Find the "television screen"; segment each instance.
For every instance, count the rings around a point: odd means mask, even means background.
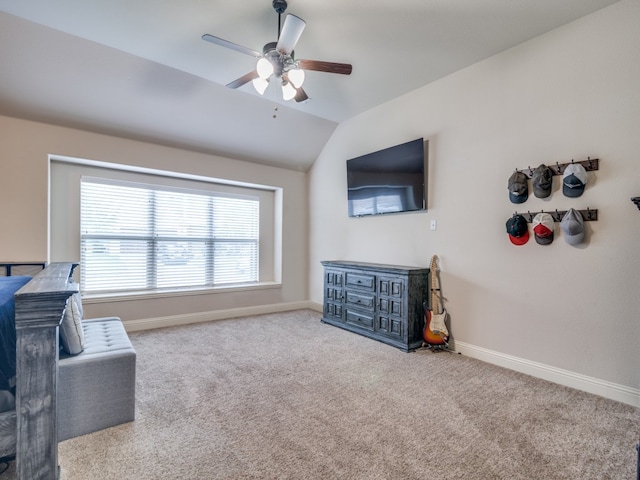
[[[426,210],[426,161],[424,140],[420,138],[406,143],[351,159],[347,161],[348,207],[349,216],[354,217],[391,213]]]

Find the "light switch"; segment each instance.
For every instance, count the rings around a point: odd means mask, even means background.
[[[430,226],[430,230],[435,231],[437,227],[437,223],[435,219],[431,219]]]

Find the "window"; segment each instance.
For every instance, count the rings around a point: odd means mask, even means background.
[[[100,293],[126,291],[150,291],[184,289],[255,283],[259,282],[259,197],[152,185],[101,178],[82,177],[80,192],[80,241],[81,265],[80,288],[85,293]]]

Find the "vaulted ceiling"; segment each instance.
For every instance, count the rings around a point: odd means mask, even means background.
[[[72,127],[304,171],[312,165],[338,124],[342,121],[619,0],[289,0],[287,12],[303,18],[308,24],[295,48],[298,58],[353,64],[353,72],[350,76],[311,71],[307,73],[304,88],[311,99],[304,103],[286,102],[274,84],[260,97],[249,83],[235,91],[224,85],[255,69],[256,58],[201,40],[205,32],[260,52],[264,44],[277,40],[278,18],[270,0],[179,0],[0,0],[0,114]]]

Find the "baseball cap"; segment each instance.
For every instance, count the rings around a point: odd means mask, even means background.
[[[534,218],[532,223],[533,225],[534,236],[537,243],[541,245],[547,245],[553,242],[554,236],[554,222],[553,218],[550,214],[542,212],[537,214]]]
[[[510,177],[508,181],[509,198],[512,203],[519,204],[525,202],[528,198],[528,180],[527,176],[523,173],[519,171],[515,171]]]
[[[564,215],[560,223],[561,230],[563,231],[564,237],[567,243],[571,245],[575,245],[581,243],[584,238],[584,225],[581,213],[572,208],[571,208]]]
[[[581,196],[584,191],[588,178],[585,168],[580,163],[571,163],[565,168],[563,175],[563,192],[565,196],[574,198]]]
[[[526,244],[529,239],[529,235],[528,226],[526,219],[521,215],[517,214],[512,216],[506,223],[506,229],[509,236],[510,241],[515,245],[522,245]]]
[[[543,164],[540,164],[534,171],[532,177],[532,183],[534,195],[539,198],[546,198],[551,194],[553,174],[550,168]]]

